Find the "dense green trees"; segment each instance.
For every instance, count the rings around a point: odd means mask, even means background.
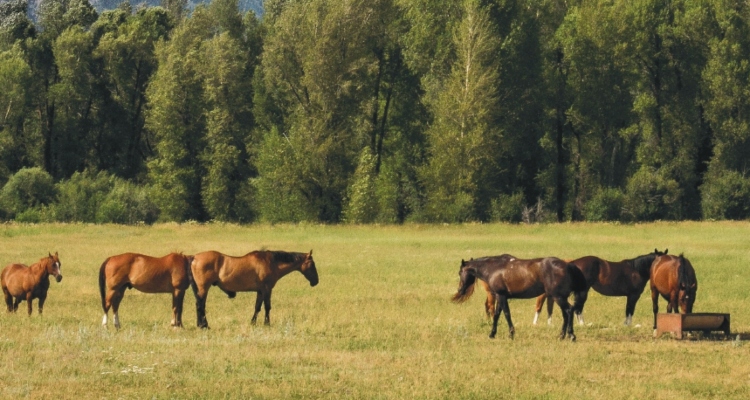
[[[98,14],[87,0],[42,0],[36,10],[36,23],[28,17],[26,0],[12,0],[0,3],[0,152],[1,216],[7,219],[112,222],[210,220],[248,222],[310,221],[364,223],[575,220],[750,219],[750,8],[741,0],[532,1],[528,0],[267,0],[263,19],[240,11],[239,0],[217,0],[188,10],[184,0],[162,1],[163,7],[121,5]]]

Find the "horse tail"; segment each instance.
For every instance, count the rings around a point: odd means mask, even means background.
[[[103,311],[106,313],[107,312],[106,303],[106,296],[105,292],[106,288],[106,277],[105,268],[110,258],[107,258],[102,264],[100,268],[99,279],[99,288],[102,304]]]
[[[689,285],[689,278],[686,266],[685,267],[686,261],[683,254],[681,253],[679,256],[678,272],[678,282],[680,287],[687,288]]]
[[[189,281],[191,285],[194,283],[194,277],[193,277],[191,265],[194,259],[194,256],[185,256],[185,267],[187,276]]]
[[[476,280],[476,276],[472,274],[468,274],[465,282],[461,282],[458,291],[452,296],[451,301],[455,303],[462,303],[469,299],[472,295],[474,291]]]
[[[574,292],[579,292],[586,291],[589,285],[585,276],[581,270],[573,263],[568,263],[567,265],[568,273],[571,278],[571,290]]]

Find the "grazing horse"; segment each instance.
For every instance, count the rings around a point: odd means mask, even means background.
[[[310,283],[311,286],[316,286],[319,280],[311,249],[310,253],[299,253],[279,251],[254,251],[241,257],[233,257],[214,251],[203,252],[195,255],[191,267],[192,275],[191,286],[196,297],[197,325],[201,328],[208,328],[205,310],[206,298],[211,285],[217,286],[233,299],[238,291],[252,291],[257,292],[254,314],[250,323],[255,324],[262,305],[265,305],[265,324],[270,325],[271,293],[277,281],[292,271],[300,271]]]
[[[545,293],[559,305],[562,311],[564,321],[559,339],[564,339],[568,334],[571,340],[575,340],[573,329],[571,307],[567,299],[571,292],[581,289],[583,284],[581,277],[573,271],[575,268],[561,260],[553,257],[525,260],[519,259],[507,254],[499,256],[487,257],[466,261],[462,260],[459,272],[460,281],[458,291],[452,298],[452,302],[461,303],[465,301],[472,295],[477,279],[486,283],[497,300],[496,306],[494,310],[492,330],[489,337],[494,338],[497,331],[497,324],[501,311],[505,313],[505,317],[508,324],[511,338],[513,338],[515,331],[511,318],[508,302],[508,298],[533,298]]]
[[[32,315],[32,300],[36,298],[39,299],[38,303],[39,313],[41,316],[46,298],[48,289],[50,285],[49,279],[49,275],[53,275],[58,283],[62,280],[61,265],[57,251],[54,256],[50,254],[28,267],[22,264],[10,264],[4,268],[0,276],[0,282],[5,299],[6,304],[9,312],[16,312],[21,301],[26,300],[28,307],[28,314]]]
[[[586,290],[577,293],[573,307],[574,312],[578,318],[579,324],[583,325],[583,310],[588,294],[589,288],[593,288],[596,292],[606,296],[627,296],[625,325],[631,325],[636,304],[645,288],[646,284],[651,276],[651,266],[655,259],[668,253],[668,248],[663,253],[655,249],[654,252],[618,262],[612,262],[593,256],[587,256],[569,262],[580,270],[586,280]],[[537,307],[534,322],[536,323],[544,299],[541,295],[537,302]],[[552,312],[549,307],[548,312],[550,317]]]
[[[694,269],[690,261],[681,254],[679,257],[668,255],[662,255],[654,260],[650,270],[650,280],[651,296],[653,304],[654,320],[654,329],[656,329],[656,318],[658,311],[658,300],[660,293],[667,301],[667,313],[674,312],[691,313],[697,290],[697,281]]]
[[[171,327],[182,327],[182,312],[184,296],[189,284],[189,270],[192,257],[181,254],[172,253],[160,258],[134,253],[125,253],[107,258],[100,267],[99,286],[104,315],[102,321],[103,326],[107,325],[109,308],[113,309],[114,328],[120,329],[120,324],[118,310],[126,289],[134,288],[144,293],[171,293],[173,316]]]

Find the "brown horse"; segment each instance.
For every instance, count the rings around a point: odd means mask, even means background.
[[[653,304],[654,320],[654,330],[656,330],[656,318],[658,311],[658,299],[661,294],[667,301],[667,313],[671,312],[692,313],[692,309],[695,299],[698,285],[694,269],[690,261],[681,254],[679,257],[668,255],[662,255],[654,260],[650,270],[651,288],[651,296]]]
[[[311,287],[317,285],[319,280],[311,249],[310,253],[298,253],[279,251],[255,251],[241,257],[233,257],[214,251],[203,252],[195,255],[191,265],[192,277],[191,286],[196,297],[197,325],[202,328],[208,328],[205,310],[205,304],[208,292],[212,285],[217,286],[231,298],[236,297],[236,292],[243,291],[257,292],[254,314],[250,323],[255,324],[261,305],[265,305],[265,324],[270,325],[271,293],[277,281],[292,271],[300,271],[310,283]]]
[[[593,288],[596,292],[606,296],[627,296],[624,325],[631,325],[636,304],[640,297],[651,275],[651,265],[657,257],[669,253],[667,248],[663,253],[655,249],[654,252],[631,259],[623,260],[619,262],[612,262],[593,256],[587,256],[569,262],[578,268],[584,276],[586,284],[586,290],[576,293],[573,308],[581,326],[584,322],[583,317],[583,310],[588,294],[589,288]],[[544,294],[538,299],[535,320],[535,324],[544,301]],[[551,307],[547,307],[550,318],[552,313]]]
[[[144,293],[172,293],[173,315],[171,325],[175,327],[182,327],[182,312],[184,295],[189,285],[189,270],[192,257],[174,253],[159,258],[133,253],[127,253],[107,258],[100,267],[99,286],[104,314],[102,321],[103,326],[107,325],[109,307],[113,310],[114,327],[120,329],[120,324],[118,310],[126,289],[134,288]]]
[[[561,260],[553,257],[526,260],[518,259],[506,253],[500,256],[486,257],[462,262],[459,271],[460,283],[457,293],[452,297],[452,301],[459,303],[466,301],[472,294],[476,280],[486,282],[497,300],[497,304],[494,310],[492,330],[489,337],[494,338],[497,331],[497,324],[501,311],[505,313],[505,317],[508,324],[511,339],[515,332],[512,322],[508,302],[508,298],[533,298],[545,293],[559,305],[563,314],[563,325],[559,339],[564,339],[567,335],[575,341],[573,329],[571,307],[567,300],[570,293],[583,288],[582,276],[574,272],[575,268]]]
[[[53,275],[58,283],[62,280],[61,265],[57,251],[54,256],[48,253],[48,256],[41,259],[36,263],[28,267],[22,264],[10,264],[4,268],[0,276],[0,282],[5,299],[6,304],[9,312],[16,312],[21,301],[26,300],[28,307],[28,314],[32,315],[32,300],[36,298],[38,302],[39,314],[42,314],[44,304],[47,296],[47,292],[50,285],[49,279],[49,275]]]

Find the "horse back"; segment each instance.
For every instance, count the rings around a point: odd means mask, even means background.
[[[126,253],[110,257],[106,262],[104,269],[107,286],[111,288],[126,285],[147,293],[171,293],[175,288],[185,290],[189,285],[186,258],[183,254],[172,253],[159,258],[136,253]]]
[[[30,268],[23,264],[14,263],[6,266],[0,274],[0,281],[3,289],[6,289],[12,296],[20,296],[33,289],[31,280]]]
[[[681,265],[684,269],[688,277],[689,282],[693,282],[697,285],[695,273],[691,263],[686,258],[682,257],[683,262],[681,264],[681,257],[670,255],[661,255],[656,258],[652,264],[651,269],[651,281],[653,286],[662,294],[668,293],[679,287],[679,269]]]
[[[490,266],[488,284],[496,293],[503,294],[511,298],[533,298],[538,296],[545,292],[540,269],[540,264],[543,259],[519,259],[512,257],[504,260],[500,259]]]

